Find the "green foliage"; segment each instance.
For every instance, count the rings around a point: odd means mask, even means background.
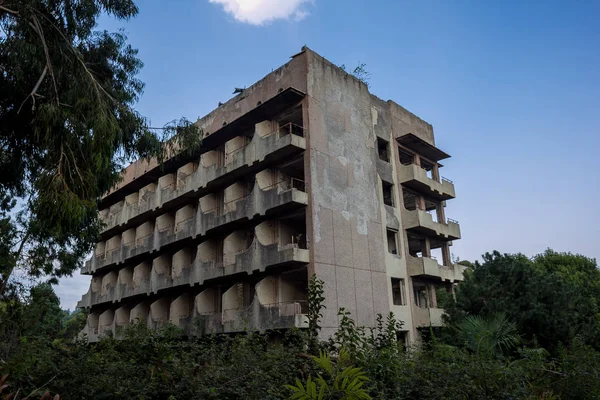
[[[5,360],[10,358],[19,351],[19,347],[25,343],[55,341],[59,343],[70,343],[81,330],[85,324],[87,316],[82,310],[70,313],[61,309],[59,300],[51,286],[47,284],[39,284],[30,288],[27,296],[20,296],[18,291],[10,292],[0,304],[0,360]]]
[[[351,71],[353,72],[348,72],[346,67],[345,64],[340,65],[339,68],[353,76],[363,83],[368,87],[370,86],[369,82],[371,75],[366,68],[366,64],[364,63],[360,63]]]
[[[342,348],[340,350],[337,362],[333,362],[330,355],[322,351],[319,356],[312,356],[320,371],[314,380],[309,376],[304,384],[298,379],[296,379],[296,385],[284,385],[293,392],[289,399],[294,400],[368,400],[372,399],[363,386],[369,379],[361,369],[352,366],[348,353]]]
[[[520,342],[520,338],[515,324],[507,319],[505,314],[502,313],[486,318],[479,316],[469,316],[462,321],[456,328],[459,336],[467,348],[476,354],[486,357],[500,357],[507,352],[514,349]]]
[[[391,399],[406,400],[429,399],[551,400],[558,399],[600,399],[600,354],[584,335],[575,335],[568,343],[556,345],[552,352],[545,350],[535,338],[518,343],[523,332],[518,322],[511,322],[509,314],[495,313],[484,307],[482,312],[468,316],[464,310],[453,309],[453,315],[464,315],[446,336],[435,335],[431,342],[407,349],[402,338],[403,325],[390,313],[386,318],[378,314],[375,327],[359,327],[346,310],[339,310],[340,328],[326,343],[314,343],[315,337],[298,331],[230,336],[220,335],[191,338],[182,335],[178,328],[169,326],[155,332],[142,324],[133,325],[122,332],[122,340],[106,337],[93,345],[71,339],[85,321],[85,313],[61,311],[50,285],[37,285],[30,288],[24,297],[19,290],[10,290],[0,304],[0,368],[2,374],[10,374],[10,393],[59,393],[62,398],[89,399],[115,398],[132,399],[319,399]],[[322,282],[313,277],[311,285],[313,315],[317,333],[322,304]],[[527,271],[519,276],[529,279],[530,270],[523,267],[523,263],[534,266],[534,261],[508,255],[501,265],[511,271]],[[555,274],[560,282],[569,281],[547,267],[546,274]],[[478,265],[467,275],[482,273],[478,268],[492,268]],[[317,356],[306,354],[307,349],[316,350]]]
[[[307,316],[308,320],[308,325],[309,344],[311,352],[315,352],[318,347],[318,337],[321,327],[319,322],[323,315],[322,311],[325,307],[324,304],[324,287],[323,289],[324,282],[315,275],[313,275],[309,281],[308,290],[308,312]]]
[[[448,317],[447,322],[456,326],[468,315],[478,315],[486,317],[503,312],[509,320],[514,321],[526,344],[531,345],[535,342],[555,355],[560,343],[569,345],[577,334],[587,343],[600,349],[600,328],[598,314],[598,298],[595,290],[598,280],[598,273],[595,261],[572,255],[548,252],[531,260],[521,254],[513,255],[494,252],[485,254],[482,263],[476,262],[473,268],[465,271],[465,280],[456,289],[456,301],[446,306]]]
[[[160,136],[148,128],[146,120],[134,110],[133,106],[142,92],[144,85],[137,77],[142,63],[122,32],[112,33],[94,30],[99,16],[103,13],[122,20],[134,17],[138,11],[132,0],[114,1],[93,0],[80,2],[64,0],[6,0],[0,5],[0,107],[0,205],[0,297],[5,292],[15,269],[34,278],[56,278],[70,274],[82,264],[83,259],[97,241],[100,224],[97,214],[97,201],[118,182],[123,165],[135,157],[157,157],[160,161],[182,149],[194,151],[201,139],[199,129],[186,120],[171,124],[160,130]]]

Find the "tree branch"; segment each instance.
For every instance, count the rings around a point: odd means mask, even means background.
[[[34,15],[32,15],[31,20],[32,18],[33,24],[30,21],[29,25],[33,27],[35,32],[37,33],[41,40],[43,46],[46,59],[46,64],[49,73],[52,78],[54,88],[56,96],[57,103],[59,103],[59,96],[56,82],[52,66],[48,47],[40,24],[38,18]]]
[[[5,7],[1,5],[0,6],[0,10],[5,11],[7,13],[12,14],[18,16],[20,15],[18,11],[12,10]]]
[[[8,281],[14,270],[19,260],[24,249],[26,243],[30,236],[30,231],[28,230],[24,236],[15,255],[14,261],[4,276],[2,281],[0,284],[0,298],[4,294]]]
[[[45,76],[48,70],[48,66],[45,66],[43,71],[35,86],[32,91],[25,99],[22,103],[17,112],[17,114],[19,114],[21,110],[21,109],[29,97],[31,96],[33,101],[32,110],[35,108],[35,95],[37,95],[37,91]]]

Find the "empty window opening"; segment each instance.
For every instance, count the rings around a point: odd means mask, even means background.
[[[388,252],[395,255],[399,254],[398,249],[399,249],[398,242],[398,232],[394,230],[388,229],[387,230],[387,238]]]
[[[396,334],[396,339],[398,343],[402,346],[402,350],[405,352],[408,346],[408,332],[406,331],[398,331]]]
[[[295,189],[305,192],[306,190],[304,170],[304,154],[299,154],[299,155],[291,159],[286,160],[285,162],[277,166],[281,176],[280,177],[281,181],[277,183],[285,190],[294,188]]]
[[[218,266],[223,266],[224,256],[224,243],[223,239],[221,239],[216,242],[215,257],[215,265]]]
[[[391,278],[393,303],[394,305],[401,306],[406,305],[405,287],[404,283],[404,279],[396,278]]]
[[[384,204],[390,206],[394,207],[393,196],[393,185],[387,182],[383,181],[382,180],[383,200]]]
[[[303,118],[302,112],[302,108],[303,107],[299,106],[282,115],[277,119],[279,127],[279,135],[284,136],[288,134],[293,134],[299,136],[304,137]]]
[[[440,213],[440,208],[444,206],[439,202],[430,200],[426,198],[424,198],[425,209],[432,217],[433,222],[440,223],[445,223]]]
[[[304,209],[289,215],[279,220],[279,243],[281,247],[290,246],[302,249],[307,249],[306,226],[306,218]]]
[[[422,283],[413,283],[414,301],[416,306],[422,308],[430,308],[430,304],[431,304],[429,291],[426,284]]]
[[[243,304],[244,308],[248,307],[252,304],[255,294],[255,284],[253,283],[244,283],[243,288]]]
[[[407,246],[410,256],[415,257],[421,257],[423,250],[423,243],[425,239],[419,235],[411,233],[412,232],[407,232]]]
[[[216,153],[216,164],[217,168],[220,168],[224,166],[226,158],[225,153],[225,146],[223,143],[222,145],[215,149],[214,150]]]
[[[421,168],[426,171],[427,177],[430,179],[434,179],[433,173],[434,165],[434,164],[427,161],[421,158]]]
[[[406,151],[400,147],[398,149],[400,163],[404,165],[410,165],[414,163],[414,155],[411,153]]]
[[[385,140],[378,137],[377,140],[377,149],[379,157],[382,161],[389,162],[390,159],[389,154],[389,142]]]
[[[404,208],[410,211],[414,210],[418,208],[419,196],[416,194],[405,188],[402,189]]]
[[[431,248],[429,257],[433,259],[437,260],[438,264],[442,264],[443,262],[443,258],[442,249],[440,248]]]

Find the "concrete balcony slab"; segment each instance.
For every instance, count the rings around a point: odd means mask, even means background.
[[[422,168],[414,164],[400,166],[398,170],[399,182],[404,186],[410,188],[437,200],[447,200],[455,198],[455,189],[453,183],[446,179],[443,179],[439,182],[428,177],[426,171]]]
[[[433,221],[432,215],[422,210],[408,210],[402,206],[402,222],[404,229],[414,231],[426,235],[435,237],[441,240],[456,240],[461,238],[460,227],[457,222],[450,220],[446,223],[440,223]]]
[[[413,304],[412,307],[413,325],[416,327],[443,327],[443,319],[444,309],[438,308],[422,308],[417,306]]]
[[[408,256],[407,261],[407,267],[409,276],[420,277],[452,282],[461,282],[463,279],[463,274],[465,267],[457,264],[451,267],[439,265],[436,259],[425,257],[416,257]]]

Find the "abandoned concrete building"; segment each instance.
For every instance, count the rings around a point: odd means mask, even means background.
[[[338,324],[338,308],[345,307],[359,325],[373,326],[378,313],[385,315],[391,311],[403,323],[407,342],[419,339],[419,327],[439,326],[443,312],[435,299],[440,290],[451,291],[462,278],[462,267],[451,262],[450,245],[461,236],[458,223],[446,216],[446,201],[456,197],[453,182],[440,176],[440,161],[450,156],[435,146],[432,126],[395,103],[372,96],[366,85],[306,47],[292,59],[197,122],[204,135],[200,152],[192,158],[167,160],[161,167],[153,160],[139,160],[125,169],[122,182],[100,200],[100,214],[105,226],[94,253],[81,272],[92,276],[90,288],[77,306],[90,310],[85,332],[91,342],[108,332],[118,335],[123,326],[139,322],[155,328],[169,322],[200,334],[254,330],[262,331],[306,326],[308,278],[314,274],[324,281],[325,305],[322,336],[332,335]]]

